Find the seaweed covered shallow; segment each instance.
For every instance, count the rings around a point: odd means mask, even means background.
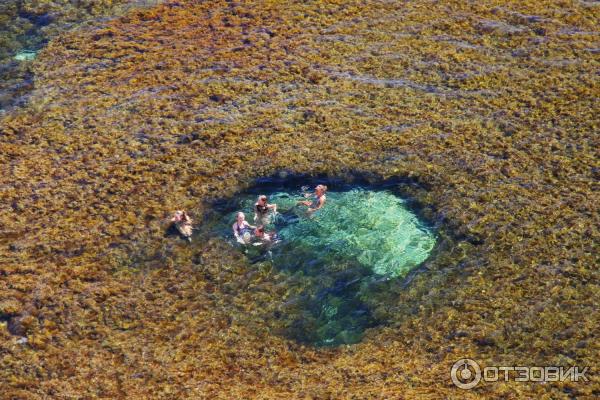
[[[598,238],[596,136],[598,124],[597,3],[580,1],[450,2],[326,2],[252,3],[180,1],[124,16],[99,28],[66,33],[51,41],[34,64],[36,84],[27,107],[3,117],[0,126],[1,191],[0,344],[3,367],[0,378],[6,397],[33,398],[54,396],[176,398],[188,397],[441,398],[543,398],[596,397],[600,391],[597,374],[587,383],[489,383],[458,395],[448,376],[452,363],[467,355],[485,365],[597,365],[600,285],[596,260]],[[194,216],[203,215],[211,199],[240,192],[256,178],[279,171],[340,176],[357,169],[380,181],[393,176],[412,179],[404,194],[422,205],[422,213],[441,223],[440,244],[453,238],[405,288],[389,285],[380,291],[395,300],[374,311],[389,323],[368,331],[360,344],[318,350],[283,339],[271,305],[290,291],[269,268],[248,270],[245,256],[232,254],[221,240],[209,240],[198,249],[164,236],[164,217],[184,206]]]
[[[63,31],[76,28],[84,24],[95,27],[101,24],[109,17],[123,14],[132,9],[157,5],[162,0],[99,0],[75,2],[67,0],[48,1],[44,0],[3,0],[0,6],[0,112],[4,112],[12,107],[25,104],[28,94],[33,88],[33,82],[34,76],[31,62],[36,58],[38,52],[47,44],[49,40],[58,35]]]
[[[325,346],[356,343],[360,341],[364,330],[384,322],[375,318],[374,311],[381,303],[371,303],[371,297],[380,302],[386,293],[377,293],[382,287],[381,282],[403,277],[427,259],[435,244],[435,238],[429,227],[407,208],[405,201],[388,190],[341,184],[330,185],[326,207],[310,215],[296,202],[310,194],[291,185],[276,184],[262,178],[261,184],[217,205],[218,215],[204,222],[206,234],[223,236],[234,246],[240,247],[232,238],[231,225],[240,210],[250,217],[258,194],[266,194],[271,202],[277,204],[278,213],[270,215],[270,222],[264,227],[269,232],[277,232],[277,242],[262,244],[257,241],[241,246],[244,252],[254,264],[251,268],[275,268],[288,278],[279,281],[299,288],[280,300],[276,317],[286,321],[285,335],[301,342]],[[209,222],[216,217],[217,223]]]

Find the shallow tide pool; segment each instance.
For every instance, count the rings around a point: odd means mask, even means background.
[[[218,222],[215,226],[216,231],[236,248],[247,255],[252,264],[268,263],[285,277],[291,288],[287,297],[282,299],[281,310],[287,336],[299,341],[325,347],[360,342],[365,329],[382,323],[373,313],[374,304],[370,300],[381,287],[380,282],[401,278],[426,260],[436,243],[435,234],[406,205],[405,201],[388,190],[374,190],[358,187],[338,191],[328,190],[326,205],[311,215],[305,207],[296,203],[313,194],[306,187],[293,190],[265,190],[269,203],[277,204],[278,214],[272,214],[266,227],[266,232],[277,232],[278,242],[263,244],[257,240],[247,245],[241,245],[235,241],[231,227],[238,211],[244,211],[247,221],[254,225],[253,207],[259,193],[255,190],[239,195],[222,210]]]

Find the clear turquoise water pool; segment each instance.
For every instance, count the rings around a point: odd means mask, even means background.
[[[221,215],[218,227],[219,233],[246,254],[252,263],[266,262],[288,276],[290,284],[303,286],[302,290],[282,300],[283,318],[287,320],[287,335],[297,340],[323,346],[355,343],[360,341],[365,330],[382,322],[375,317],[370,299],[379,286],[377,282],[401,278],[426,260],[436,243],[435,233],[407,207],[405,201],[388,190],[378,190],[357,187],[347,190],[328,190],[326,206],[310,215],[304,207],[296,203],[310,193],[302,190],[265,190],[270,202],[277,204],[278,213],[271,216],[265,230],[278,233],[279,243],[263,245],[241,245],[234,240],[231,227],[238,211],[243,211],[248,221],[253,224],[253,207],[259,193],[255,190],[239,195]]]

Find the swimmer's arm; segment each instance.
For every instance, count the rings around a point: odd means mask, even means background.
[[[275,212],[277,212],[277,205],[275,204],[271,204],[267,205],[267,208],[271,209]]]

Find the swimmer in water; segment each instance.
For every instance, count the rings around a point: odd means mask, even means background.
[[[265,228],[262,224],[255,229],[254,233],[254,237],[258,240],[259,240],[263,243],[275,241],[277,239],[277,235],[276,232],[265,232]]]
[[[171,220],[171,221],[175,226],[181,235],[185,238],[191,243],[191,239],[193,228],[193,221],[185,211],[177,210]]]
[[[298,204],[308,206],[308,213],[312,213],[319,209],[323,207],[326,201],[326,196],[325,194],[327,190],[327,186],[319,184],[315,187],[314,197],[312,201],[309,200],[305,201],[299,201]]]
[[[258,246],[267,251],[267,253],[271,258],[271,250],[272,246],[279,242],[278,234],[274,231],[269,232],[265,232],[264,226],[260,225],[255,229],[254,233],[253,242],[253,246]]]
[[[233,232],[237,242],[241,244],[248,244],[251,239],[253,230],[257,228],[248,223],[245,219],[245,214],[239,211],[236,217],[236,222],[232,226]]]
[[[260,195],[257,201],[254,206],[255,215],[254,216],[254,222],[263,225],[269,223],[269,211],[273,211],[273,213],[277,213],[277,204],[268,204],[266,195]]]

